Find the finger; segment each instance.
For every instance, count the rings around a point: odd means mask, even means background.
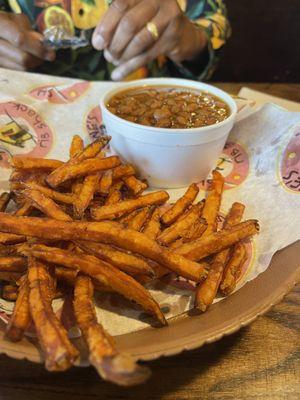
[[[51,50],[48,49],[43,45],[41,40],[42,36],[34,31],[28,31],[22,30],[21,24],[19,27],[14,19],[8,18],[1,15],[0,22],[0,37],[10,43],[14,46],[39,58],[51,61],[55,58],[55,53]]]
[[[0,56],[0,67],[7,69],[9,69],[19,71],[24,71],[26,70],[25,67],[16,63],[11,60],[4,57]]]
[[[155,39],[149,30],[145,27],[138,32],[132,39],[124,51],[119,60],[122,63],[131,59],[143,53],[151,47],[155,43]],[[160,11],[152,20],[151,22],[156,26],[159,37],[161,37],[168,25],[168,20],[166,20],[165,15]]]
[[[108,48],[110,53],[114,59],[118,59],[121,55],[128,44],[143,27],[157,14],[158,10],[158,3],[154,1],[148,0],[143,0],[135,6],[126,12],[122,17],[116,29],[112,39],[111,43]]]
[[[132,5],[136,4],[140,0],[115,0],[111,5],[99,24],[97,26],[94,31],[92,39],[92,43],[95,49],[102,50],[110,44],[111,40],[119,22],[128,9],[130,9]]]
[[[161,54],[164,54],[164,45],[163,40],[159,39],[152,48],[145,52],[129,60],[122,64],[118,67],[112,72],[111,77],[113,80],[118,81],[124,79],[126,76],[135,71],[139,68],[146,65]]]
[[[32,30],[32,26],[27,16],[23,14],[10,14],[10,18],[17,23],[18,26],[23,30]]]
[[[19,65],[25,69],[25,70],[32,69],[36,67],[42,63],[42,60],[13,46],[13,45],[6,41],[2,39],[0,39],[0,56],[9,60],[13,63]]]

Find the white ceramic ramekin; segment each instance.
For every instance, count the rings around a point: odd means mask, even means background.
[[[147,179],[151,187],[174,188],[186,186],[193,182],[198,182],[206,178],[223,148],[229,133],[232,128],[237,111],[235,101],[225,92],[215,87],[200,82],[173,78],[154,78],[138,80],[123,84],[105,93],[100,103],[104,122],[108,135],[112,136],[111,144],[114,151],[120,155],[124,160],[134,165],[142,176]],[[161,86],[159,85],[180,86],[205,91],[217,96],[229,105],[231,115],[225,120],[219,123],[205,127],[186,129],[169,129],[145,126],[121,119],[110,112],[106,105],[110,98],[120,91],[134,87]]]

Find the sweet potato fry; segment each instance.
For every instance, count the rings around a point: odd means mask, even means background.
[[[29,281],[29,300],[30,312],[36,329],[40,344],[45,356],[45,365],[48,370],[53,371],[60,371],[65,370],[71,366],[78,356],[78,351],[71,343],[68,338],[67,333],[65,329],[57,318],[52,309],[49,292],[51,285],[51,277],[47,268],[42,262],[30,257],[29,262],[28,283]]]
[[[74,200],[74,214],[76,218],[81,219],[83,216],[86,209],[89,205],[94,196],[95,193],[97,189],[99,183],[100,175],[98,174],[92,174],[94,175],[89,175],[85,177],[81,190],[79,194]]]
[[[23,273],[17,272],[4,271],[0,271],[0,281],[12,282],[16,282],[21,278]]]
[[[4,192],[0,195],[0,210],[1,212],[5,211],[8,204],[11,198],[11,197],[10,193]]]
[[[116,181],[125,177],[128,176],[134,175],[136,173],[135,170],[133,166],[129,164],[124,164],[112,169],[114,170],[111,171],[113,172],[112,179],[113,177],[113,181]]]
[[[65,285],[69,286],[73,288],[75,283],[76,278],[79,272],[79,270],[74,269],[66,268],[62,266],[55,266],[55,275],[58,281]],[[114,292],[112,289],[105,285],[97,281],[93,281],[93,283],[95,290],[103,292]]]
[[[78,135],[74,135],[72,139],[72,140],[69,152],[70,158],[73,158],[79,154],[84,148],[84,144],[82,138]]]
[[[15,244],[20,243],[26,241],[26,237],[21,235],[6,233],[1,233],[0,231],[0,244],[5,244],[9,245],[10,244]]]
[[[240,276],[241,268],[246,260],[247,258],[247,252],[246,247],[243,243],[239,243],[234,246],[232,254],[226,266],[222,280],[220,286],[220,290],[222,294],[226,296],[233,292],[236,286],[237,280]]]
[[[99,183],[99,187],[97,188],[97,192],[101,194],[108,195],[110,191],[110,189],[112,185],[113,180],[112,176],[113,174],[112,170],[108,170],[103,173]]]
[[[67,204],[73,204],[74,200],[74,196],[71,194],[62,193],[44,186],[32,181],[28,181],[23,184],[25,188],[30,189],[37,190],[48,197],[55,201]]]
[[[16,216],[26,216],[30,215],[30,214],[33,209],[32,203],[31,202],[27,200],[13,213]]]
[[[144,274],[152,277],[154,276],[154,272],[152,268],[148,262],[132,254],[126,253],[119,250],[109,245],[93,242],[81,241],[77,244],[88,253],[93,255],[110,263],[122,271],[134,276],[138,274]]]
[[[116,156],[113,156],[105,158],[90,158],[79,162],[74,164],[65,164],[61,167],[52,172],[46,179],[47,183],[54,188],[60,185],[66,181],[78,177],[92,174],[115,167],[119,165],[121,160]]]
[[[15,256],[11,256],[9,257],[0,257],[0,271],[23,272],[27,269],[27,262],[26,258],[22,257]]]
[[[93,298],[93,285],[90,278],[86,276],[79,275],[76,280],[74,291],[74,311],[77,322],[89,349],[89,361],[96,369],[102,378],[120,385],[125,386],[135,385],[144,382],[150,375],[148,368],[140,366],[133,361],[129,356],[125,357],[119,354],[116,349],[110,336],[105,331],[100,323],[98,323]]]
[[[58,221],[35,217],[17,217],[0,212],[0,232],[15,233],[28,236],[36,237],[41,239],[60,240],[85,240],[106,243],[132,252],[153,260],[181,276],[196,282],[201,281],[206,275],[206,271],[201,265],[190,260],[182,256],[159,245],[144,234],[130,229],[126,229],[120,224],[116,222],[72,222]],[[231,235],[231,241],[235,243],[237,240],[232,239],[232,235],[245,237],[257,232],[258,228],[258,221],[251,221],[245,225],[239,226]],[[192,250],[196,249],[198,251],[198,243],[191,242]],[[218,242],[218,239],[213,238],[213,243]],[[228,245],[225,243],[224,247],[228,247],[234,243]],[[218,248],[216,252],[223,250]],[[212,240],[208,243],[210,246]]]
[[[202,217],[206,220],[207,224],[207,228],[203,235],[203,236],[207,236],[216,230],[217,218],[221,202],[221,200],[224,184],[224,179],[222,175],[217,171],[212,171],[213,178],[211,186],[208,193],[202,213]]]
[[[134,301],[142,307],[147,312],[154,316],[163,325],[167,324],[165,318],[158,305],[147,290],[142,287],[141,285],[128,275],[122,272],[106,262],[99,259],[93,256],[83,254],[79,255],[75,255],[71,252],[57,248],[52,248],[42,245],[33,245],[25,252],[47,262],[62,265],[69,268],[78,269],[101,283],[110,287],[118,293],[130,300]]]
[[[184,212],[193,202],[197,196],[199,191],[198,185],[194,183],[189,186],[189,187],[184,195],[173,204],[170,209],[169,209],[162,215],[161,219],[162,223],[166,225],[170,225],[174,223]]]
[[[110,140],[110,136],[105,136],[93,142],[87,146],[79,153],[73,158],[68,162],[75,163],[85,160],[97,157],[103,148],[108,144]]]
[[[12,172],[9,180],[12,185],[12,183],[16,184],[20,184],[24,183],[28,181],[33,181],[42,185],[44,185],[45,181],[45,179],[48,175],[49,171],[41,169],[35,169],[31,170],[15,170]],[[16,187],[16,191],[18,189],[22,189],[22,186],[18,187]]]
[[[2,298],[7,301],[16,301],[18,296],[18,286],[14,284],[7,284],[2,287]]]
[[[160,233],[161,232],[160,215],[160,210],[159,208],[155,208],[151,216],[147,222],[143,230],[143,233],[148,237],[151,239],[155,240]]]
[[[140,209],[136,215],[127,222],[127,227],[134,230],[141,231],[144,225],[151,215],[152,210],[151,207],[145,207],[141,209]]]
[[[135,196],[136,196],[140,195],[143,191],[147,189],[148,186],[146,182],[141,181],[134,176],[135,175],[129,175],[131,176],[124,177],[123,180],[125,184],[131,193]]]
[[[55,266],[55,275],[58,281],[62,282],[70,286],[73,286],[75,282],[76,277],[79,271],[79,270],[67,268],[60,266]]]
[[[105,205],[110,205],[115,204],[121,201],[122,200],[122,196],[121,189],[123,185],[123,183],[124,182],[120,181],[113,184],[110,190],[110,192],[106,200],[105,201]]]
[[[174,224],[167,228],[159,235],[157,239],[159,243],[166,245],[171,243],[181,236],[181,233],[187,229],[196,222],[200,218],[201,212],[201,206],[194,205],[188,212],[185,217],[178,220]],[[201,222],[205,230],[207,225],[205,220],[202,219]]]
[[[135,199],[125,200],[116,204],[110,205],[105,205],[102,207],[96,208],[91,208],[91,215],[93,219],[100,221],[100,220],[111,219],[119,218],[119,217],[136,209],[151,205],[159,205],[165,203],[169,198],[168,193],[163,191],[158,191],[140,197]]]
[[[198,309],[203,312],[212,304],[218,290],[226,263],[227,262],[230,250],[231,249],[227,248],[214,256],[206,279],[204,282],[200,283],[196,290],[195,299],[195,304]],[[231,208],[225,220],[224,224],[224,228],[227,229],[237,224],[241,221],[243,214],[245,208],[243,204],[239,203],[234,203]]]
[[[54,201],[42,193],[36,190],[33,190],[27,189],[23,191],[23,193],[28,200],[32,202],[35,207],[41,211],[46,215],[54,219],[65,221],[71,221],[72,219],[69,215],[64,212]]]
[[[51,159],[38,158],[34,158],[23,156],[14,156],[12,159],[11,166],[14,168],[22,170],[36,170],[34,169],[40,170],[38,169],[54,170],[58,168],[64,164],[62,161]]]
[[[29,296],[29,287],[27,277],[25,278],[19,288],[18,293],[17,299],[14,308],[13,313],[6,328],[5,336],[9,339],[14,342],[20,341],[23,337],[24,333],[26,330],[30,322]]]
[[[18,255],[18,250],[20,246],[20,244],[12,245],[6,245],[0,244],[0,257],[2,257],[13,256]]]
[[[177,248],[175,252],[191,260],[200,260],[206,257],[219,252],[225,249],[230,247],[236,243],[244,239],[254,235],[259,232],[259,224],[257,220],[248,220],[235,225],[230,228],[222,230],[218,232],[213,232],[210,236],[202,237],[192,242],[184,244],[178,250]]]

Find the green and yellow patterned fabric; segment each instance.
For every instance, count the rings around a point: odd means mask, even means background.
[[[230,27],[227,17],[226,8],[223,0],[177,0],[183,11],[200,29],[204,29],[207,35],[209,44],[206,52],[199,60],[192,63],[184,63],[179,66],[162,56],[150,64],[130,75],[127,79],[134,79],[147,77],[172,76],[194,79],[207,80],[213,72],[217,64],[222,48],[230,34]],[[82,32],[90,39],[93,30],[109,6],[112,0],[0,0],[0,9],[17,13],[23,13],[27,15],[35,29],[42,33],[48,28],[55,26],[62,26],[71,35],[81,36]],[[114,67],[105,60],[102,53],[94,49],[90,45],[76,49],[63,49],[57,51],[57,57],[55,63],[46,63],[39,68],[39,72],[55,75],[60,75],[89,80],[109,80],[111,71]]]

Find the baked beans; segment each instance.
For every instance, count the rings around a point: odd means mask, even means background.
[[[111,98],[107,104],[107,107],[112,113],[121,118],[138,124],[156,127],[167,128],[190,128],[201,127],[215,124],[224,120],[231,114],[228,105],[222,100],[208,92],[202,92],[183,87],[174,87],[168,86],[154,87],[143,87],[126,90],[117,94]]]

